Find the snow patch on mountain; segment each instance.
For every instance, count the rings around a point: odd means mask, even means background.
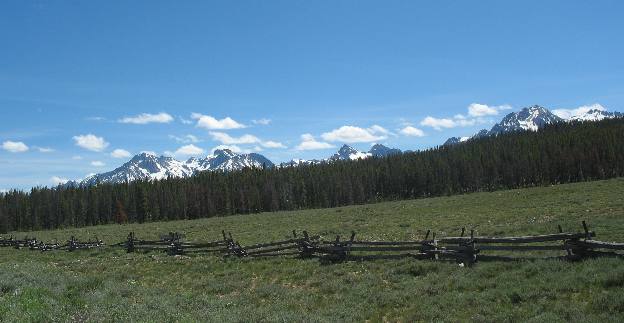
[[[288,162],[284,162],[279,165],[279,167],[291,167],[301,165],[306,165],[326,163],[342,160],[356,160],[374,157],[380,158],[397,154],[401,154],[402,150],[387,147],[381,144],[374,144],[368,152],[362,152],[350,146],[345,144],[333,155],[326,159],[317,160],[319,159],[312,160],[294,159]]]
[[[498,123],[493,126],[491,130],[483,129],[476,134],[470,137],[450,137],[443,145],[451,145],[460,143],[472,139],[487,137],[517,131],[536,131],[547,125],[559,122],[582,121],[598,121],[608,118],[623,117],[623,114],[619,112],[608,112],[605,108],[598,104],[588,106],[584,106],[577,109],[568,110],[564,109],[553,110],[552,112],[545,108],[538,105],[525,108],[517,112],[512,112],[507,115]]]
[[[261,168],[266,167],[270,168],[274,166],[272,162],[262,155],[254,153],[248,154],[237,154],[228,149],[223,149],[219,150],[215,150],[213,154],[202,158],[191,158],[186,161],[180,161],[170,157],[160,156],[147,152],[140,153],[127,162],[112,171],[104,173],[91,175],[80,181],[67,183],[67,186],[86,186],[95,185],[99,183],[122,183],[140,180],[159,180],[169,178],[186,178],[202,171],[230,171],[239,170],[245,168]]]

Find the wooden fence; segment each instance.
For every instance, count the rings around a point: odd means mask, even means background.
[[[47,251],[54,250],[63,250],[70,251],[103,247],[104,245],[103,241],[98,239],[85,241],[79,241],[73,236],[64,243],[54,242],[48,243],[40,241],[33,237],[33,238],[26,237],[22,239],[14,239],[12,236],[8,238],[4,238],[0,237],[0,247],[11,247],[17,249],[27,248],[31,250]]]
[[[357,240],[356,233],[352,232],[349,238],[343,240],[338,236],[331,240],[326,240],[318,236],[311,236],[304,230],[300,236],[293,230],[291,239],[243,246],[233,238],[231,233],[222,232],[222,237],[218,240],[207,242],[186,242],[183,234],[171,232],[160,236],[159,240],[139,240],[132,231],[125,241],[109,246],[124,248],[128,253],[161,251],[173,255],[217,255],[227,258],[292,257],[309,258],[316,257],[324,261],[333,262],[355,260],[390,259],[406,258],[438,260],[450,260],[469,266],[480,260],[503,260],[518,259],[515,255],[525,252],[561,252],[564,259],[577,260],[589,257],[606,256],[624,257],[624,243],[616,243],[593,240],[596,234],[588,229],[587,224],[583,221],[583,232],[564,232],[559,225],[557,233],[550,234],[510,237],[494,237],[476,236],[472,229],[468,235],[464,228],[459,236],[436,238],[435,234],[428,230],[423,240],[401,241],[379,241]],[[0,237],[0,247],[26,248],[43,251],[54,250],[64,250],[68,251],[104,247],[102,240],[80,242],[73,237],[64,244],[53,243],[47,244],[32,238],[17,240],[12,238],[4,239]]]

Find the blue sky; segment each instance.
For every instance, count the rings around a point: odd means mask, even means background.
[[[623,111],[624,101],[624,20],[620,18],[624,8],[622,1],[524,1],[513,4],[501,1],[214,1],[8,1],[0,2],[0,189],[51,185],[59,179],[75,179],[113,169],[128,159],[126,152],[152,151],[185,159],[192,153],[205,155],[219,145],[234,145],[242,151],[258,151],[277,163],[294,158],[325,158],[346,142],[364,151],[375,141],[403,149],[420,149],[435,146],[449,137],[468,135],[490,126],[508,112],[536,103],[551,109],[572,109],[597,103],[609,110]]]

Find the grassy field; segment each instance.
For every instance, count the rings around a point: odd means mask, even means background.
[[[537,322],[576,321],[624,322],[624,259],[607,258],[573,262],[546,260],[508,262],[481,262],[471,268],[460,267],[456,263],[408,260],[392,260],[322,264],[318,260],[280,259],[223,259],[209,256],[171,257],[161,253],[130,254],[112,248],[90,251],[45,253],[5,248],[0,250],[0,320],[5,321],[315,321],[533,321]],[[358,239],[422,239],[427,229],[435,230],[439,236],[458,234],[461,227],[474,228],[481,235],[501,235],[555,233],[558,223],[566,230],[581,230],[580,222],[585,219],[597,234],[596,239],[624,241],[624,179],[416,200],[402,201],[329,209],[271,213],[196,220],[142,224],[116,225],[27,233],[43,240],[65,240],[71,235],[86,239],[96,235],[108,243],[121,242],[131,230],[139,237],[149,239],[170,231],[184,232],[188,240],[203,241],[219,239],[221,230],[230,231],[242,245],[291,237],[292,229],[305,230],[329,239],[340,233],[346,238],[351,230],[356,230]]]

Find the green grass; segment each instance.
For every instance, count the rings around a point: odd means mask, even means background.
[[[282,258],[266,259],[223,259],[208,256],[172,257],[160,253],[132,254],[110,248],[74,252],[39,252],[1,248],[0,253],[0,320],[7,321],[362,321],[470,321],[489,322],[512,321],[592,321],[615,322],[624,320],[624,260],[609,258],[572,262],[545,260],[511,262],[481,262],[469,269],[450,262],[415,261],[410,259],[322,264],[318,261]],[[71,235],[86,239],[96,235],[108,243],[121,242],[131,230],[139,237],[149,239],[171,230],[186,233],[187,240],[204,241],[219,239],[223,228],[243,244],[290,238],[292,229],[305,230],[331,240],[337,233],[347,238],[351,230],[356,230],[358,239],[386,239],[397,240],[422,238],[427,229],[435,230],[438,236],[459,234],[461,227],[474,228],[481,235],[505,235],[555,233],[559,223],[565,230],[582,231],[580,223],[584,219],[597,234],[596,239],[624,241],[624,179],[447,197],[393,202],[329,209],[282,212],[174,222],[105,226],[13,234],[34,236],[43,240],[65,240]]]

